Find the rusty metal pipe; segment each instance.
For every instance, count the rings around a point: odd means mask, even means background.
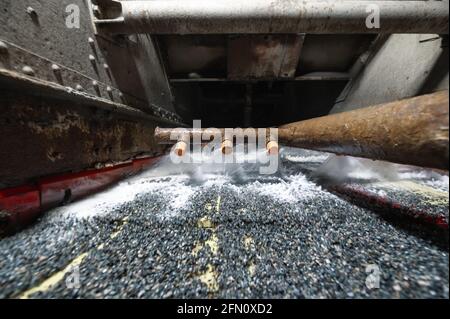
[[[100,16],[95,22],[99,30],[103,30],[115,34],[133,34],[137,33],[158,34],[259,34],[282,33],[417,33],[427,33],[448,34],[449,9],[448,1],[350,1],[343,0],[331,1],[305,1],[259,0],[248,1],[234,0],[225,1],[219,0],[123,1],[102,0]],[[366,19],[374,9],[369,6],[374,4],[378,6],[380,14],[380,28],[367,28]]]
[[[290,124],[279,127],[278,136],[281,144],[309,149],[399,163],[448,170],[449,166],[449,102],[448,91],[442,91],[436,93],[355,110],[326,116]]]
[[[279,146],[277,141],[269,141],[266,146],[267,151],[269,155],[277,155],[279,151]]]
[[[187,143],[184,141],[179,141],[175,144],[174,148],[174,152],[177,156],[182,157],[185,155],[187,147],[188,147],[188,143]]]
[[[449,109],[448,90],[435,93],[359,109],[284,125],[278,128],[278,142],[285,145],[346,155],[439,169],[448,170],[449,148]],[[173,129],[167,128],[156,128],[155,135],[156,142],[173,144],[177,141],[169,139]],[[218,132],[224,136],[226,129],[191,129],[187,131],[191,137],[197,134],[204,134],[209,137]],[[266,139],[270,142],[266,146],[268,150],[276,151],[277,146],[270,141],[275,141],[269,130]]]
[[[182,133],[184,134],[180,134],[173,148],[173,150],[174,154],[180,157],[182,157],[185,155],[186,151],[189,146],[190,140],[190,134],[186,133]]]

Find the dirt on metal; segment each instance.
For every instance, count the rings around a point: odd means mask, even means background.
[[[442,91],[436,93],[360,109],[348,112],[330,115],[285,125],[279,128],[279,142],[287,145],[335,153],[400,163],[448,170],[449,142],[449,126],[448,91]]]

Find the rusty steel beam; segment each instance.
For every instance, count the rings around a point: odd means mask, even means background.
[[[449,101],[448,90],[435,93],[355,110],[326,116],[289,124],[279,127],[278,135],[280,143],[292,146],[340,154],[432,168],[449,170]]]
[[[99,5],[95,22],[98,30],[116,34],[133,34],[137,33],[158,34],[241,34],[302,33],[427,33],[448,34],[448,20],[449,12],[448,1],[370,1],[299,1],[265,0],[243,1],[239,0],[223,1],[218,0],[124,1],[103,0]],[[379,7],[380,28],[367,28],[366,19],[373,10],[373,3]]]
[[[352,111],[325,116],[280,126],[278,130],[278,140],[280,144],[308,149],[379,160],[389,161],[398,163],[447,170],[449,166],[449,106],[448,91],[442,91],[436,93],[359,109]],[[177,141],[169,138],[175,129],[167,128],[156,128],[154,135],[156,142],[163,144],[172,144]],[[210,142],[214,134],[225,136],[225,129],[209,129],[185,129],[192,136],[210,136]],[[266,137],[269,141],[267,148],[275,153],[278,145],[273,142],[269,131]]]

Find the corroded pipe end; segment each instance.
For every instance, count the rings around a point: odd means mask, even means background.
[[[266,146],[266,148],[268,152],[269,155],[277,155],[279,151],[279,146],[277,142],[275,141],[269,141]]]
[[[177,156],[182,157],[186,152],[187,147],[187,143],[183,141],[178,141],[174,147],[174,152]]]
[[[229,140],[224,140],[221,145],[221,148],[222,154],[227,155],[232,153],[233,151],[233,142]]]

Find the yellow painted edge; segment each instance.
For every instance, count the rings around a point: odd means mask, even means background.
[[[70,270],[74,267],[79,266],[88,255],[88,251],[80,255],[71,261],[64,269],[60,271],[55,273],[38,285],[34,287],[27,290],[18,296],[18,299],[27,299],[33,294],[39,292],[43,292],[47,291],[54,286],[59,283]],[[112,239],[118,236],[123,229],[123,227],[127,224],[128,216],[123,219],[123,223],[116,232],[112,233],[110,237]],[[101,251],[104,247],[103,243],[96,248]]]
[[[22,293],[18,298],[21,299],[28,299],[30,295],[39,292],[43,292],[47,291],[54,286],[60,282],[64,277],[72,268],[77,266],[81,264],[83,260],[87,257],[88,253],[83,253],[74,259],[62,270],[54,274],[37,286],[30,289]]]

